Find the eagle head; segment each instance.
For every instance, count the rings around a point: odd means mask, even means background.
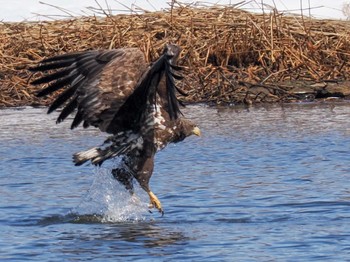
[[[176,131],[177,131],[176,138],[174,141],[175,143],[179,142],[183,140],[187,137],[192,135],[201,136],[201,132],[198,126],[191,121],[187,119],[181,118],[179,121],[178,127]]]

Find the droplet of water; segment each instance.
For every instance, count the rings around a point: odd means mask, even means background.
[[[95,179],[87,194],[76,208],[71,212],[80,215],[94,214],[101,217],[101,222],[105,223],[109,223],[131,221],[143,221],[147,219],[148,211],[148,205],[147,200],[144,200],[146,193],[137,185],[135,185],[135,195],[130,195],[130,193],[125,190],[124,186],[114,179],[109,168],[97,168],[95,174]]]

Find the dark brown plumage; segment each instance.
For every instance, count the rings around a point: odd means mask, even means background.
[[[63,105],[63,109],[57,119],[57,123],[63,121],[67,116],[76,111],[74,119],[71,125],[72,129],[82,124],[84,128],[91,126],[97,127],[102,131],[110,134],[102,147],[97,147],[74,154],[73,159],[76,165],[80,165],[88,161],[96,165],[101,165],[105,160],[116,157],[122,157],[122,164],[112,171],[114,177],[124,184],[133,194],[132,181],[134,177],[150,197],[151,207],[156,207],[159,211],[163,212],[160,202],[150,189],[149,181],[153,171],[155,153],[163,148],[168,144],[178,142],[193,134],[200,135],[198,127],[189,120],[182,118],[175,92],[183,93],[175,84],[175,79],[181,79],[177,72],[182,68],[175,65],[180,49],[177,45],[166,45],[163,53],[155,62],[150,65],[146,63],[142,52],[135,48],[86,51],[61,55],[45,59],[29,70],[36,72],[44,72],[45,74],[32,82],[33,85],[46,84],[45,88],[38,93],[39,98],[59,90],[63,90],[49,108],[48,114]]]

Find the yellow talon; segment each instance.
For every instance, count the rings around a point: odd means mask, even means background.
[[[159,200],[155,194],[153,192],[149,191],[148,194],[150,198],[150,203],[149,208],[157,208],[158,210],[162,215],[163,217],[164,213],[164,212],[162,208],[161,204]]]

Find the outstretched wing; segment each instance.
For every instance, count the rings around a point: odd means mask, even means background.
[[[63,91],[54,101],[49,108],[48,113],[50,113],[63,105],[65,106],[57,119],[57,123],[61,122],[77,108],[77,112],[71,126],[72,129],[76,127],[83,122],[83,126],[87,127],[91,125],[99,128],[105,132],[114,116],[127,99],[134,91],[140,78],[148,66],[141,51],[134,48],[124,48],[126,49],[104,50],[98,50],[73,53],[61,55],[46,59],[40,62],[38,66],[29,69],[34,72],[44,72],[45,75],[35,80],[30,84],[36,85],[43,84],[49,84],[36,95],[41,97],[62,89]]]
[[[165,90],[168,112],[171,118],[177,118],[180,112],[175,93],[180,90],[175,85],[174,78],[179,78],[175,71],[181,69],[173,64],[174,57],[177,57],[180,50],[177,46],[167,45],[161,57],[150,66],[146,65],[142,52],[135,48],[95,51],[89,51],[67,54],[45,59],[37,66],[29,69],[34,72],[43,72],[47,74],[33,81],[32,85],[47,84],[49,85],[36,95],[44,96],[60,89],[64,90],[49,107],[48,114],[64,104],[64,107],[57,120],[58,123],[62,121],[77,108],[77,112],[70,128],[74,128],[83,122],[83,127],[93,126],[98,127],[100,130],[115,134],[122,131],[138,128],[148,103],[151,99],[156,100],[156,92],[162,78],[165,74]]]
[[[162,98],[161,101],[166,108],[167,113],[171,119],[177,119],[181,112],[179,108],[179,103],[176,97],[176,91],[184,95],[184,92],[177,87],[174,79],[178,79],[183,78],[176,73],[182,69],[174,64],[175,63],[180,51],[179,46],[169,44],[165,46],[163,54],[153,63],[140,80],[135,89],[122,106],[112,120],[110,125],[107,129],[107,132],[110,132],[118,127],[123,126],[125,131],[130,129],[137,130],[146,122],[150,123],[150,122],[154,123],[153,119],[146,120],[147,117],[155,117],[152,115],[144,115],[149,113],[147,108],[151,103],[156,110],[157,104],[157,94]]]

